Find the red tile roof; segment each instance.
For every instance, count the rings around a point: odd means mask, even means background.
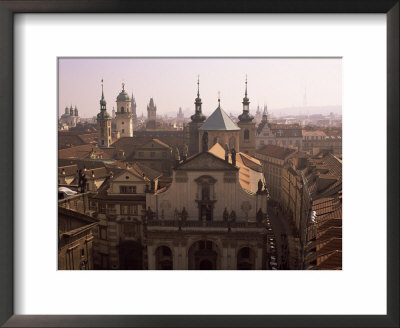
[[[296,150],[294,149],[286,148],[274,145],[267,145],[262,148],[258,150],[256,150],[256,153],[276,158],[281,159],[285,159],[296,152]]]

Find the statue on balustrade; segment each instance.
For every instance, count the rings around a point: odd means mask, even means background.
[[[181,213],[181,217],[182,221],[186,221],[188,217],[188,214],[184,206]]]
[[[226,207],[225,208],[223,214],[223,221],[227,222],[229,218],[229,214]]]

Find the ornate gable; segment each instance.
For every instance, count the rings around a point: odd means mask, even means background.
[[[176,167],[175,170],[200,171],[234,171],[239,169],[212,154],[208,152],[202,152],[190,158],[185,162]]]

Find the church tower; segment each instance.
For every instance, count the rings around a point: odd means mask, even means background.
[[[197,93],[197,97],[195,100],[195,114],[191,116],[191,121],[189,124],[189,137],[190,135],[189,144],[189,154],[190,156],[195,154],[199,152],[199,134],[198,130],[203,124],[206,118],[202,113],[202,103],[199,92],[199,76],[197,82],[198,88]]]
[[[125,84],[122,82],[122,90],[117,97],[116,125],[116,129],[119,133],[120,137],[132,137],[133,135],[132,117],[131,104],[131,100],[128,95],[124,88]]]
[[[243,105],[243,111],[241,115],[238,116],[239,120],[238,125],[240,128],[240,136],[239,140],[240,148],[241,152],[254,156],[255,150],[255,122],[253,122],[254,116],[249,113],[249,103],[250,105],[249,99],[247,96],[247,77],[246,75],[245,88],[245,96],[242,103]]]
[[[104,148],[109,148],[111,143],[111,118],[106,108],[106,102],[104,98],[103,85],[103,79],[102,82],[102,96],[100,102],[100,112],[97,116],[97,125],[99,133],[98,139],[98,143],[99,147]]]
[[[149,102],[149,103],[147,107],[148,117],[146,125],[146,128],[152,129],[156,129],[156,116],[157,108],[152,97]]]
[[[133,95],[133,93],[132,92],[131,99],[131,106],[132,114],[133,124],[133,128],[137,127],[138,120],[136,110],[136,103],[135,99]]]

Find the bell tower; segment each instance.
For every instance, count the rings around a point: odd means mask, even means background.
[[[199,92],[199,77],[198,75],[197,84],[198,88],[197,93],[197,97],[195,100],[195,114],[191,116],[191,121],[189,124],[189,137],[190,135],[189,144],[189,156],[193,155],[199,152],[200,151],[199,146],[199,134],[198,130],[203,124],[206,118],[202,113],[202,103]]]
[[[247,96],[247,77],[246,75],[245,86],[245,96],[242,103],[243,105],[243,111],[241,115],[238,116],[239,120],[238,125],[240,129],[240,136],[239,140],[240,148],[241,152],[254,156],[255,150],[255,122],[253,122],[254,116],[249,113],[249,106],[250,102]]]
[[[116,125],[117,132],[119,132],[120,137],[132,137],[133,135],[132,113],[131,108],[131,100],[124,88],[126,84],[122,83],[122,90],[117,97]]]
[[[97,114],[97,125],[99,133],[98,138],[98,143],[99,147],[104,148],[109,148],[111,144],[111,117],[107,111],[106,106],[106,102],[104,98],[103,85],[103,79],[102,82],[102,94],[100,102],[100,113]]]

